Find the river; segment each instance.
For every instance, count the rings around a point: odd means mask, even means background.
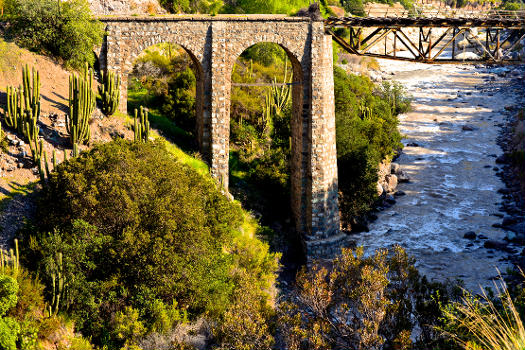
[[[369,254],[376,249],[400,244],[417,259],[417,266],[422,273],[438,281],[461,279],[467,289],[479,292],[479,286],[491,285],[490,279],[497,276],[497,267],[503,274],[510,265],[508,261],[509,252],[484,248],[486,239],[502,241],[508,232],[491,225],[500,222],[503,214],[500,210],[503,195],[497,191],[505,186],[496,173],[500,165],[496,163],[496,158],[503,153],[497,142],[501,124],[506,122],[506,106],[514,106],[523,101],[525,93],[524,85],[519,83],[518,77],[524,77],[524,66],[500,67],[443,64],[436,65],[380,60],[380,66],[386,79],[397,81],[404,85],[413,98],[412,109],[409,113],[401,115],[399,128],[404,137],[405,149],[396,161],[411,178],[410,183],[402,183],[397,188],[406,194],[396,197],[396,204],[378,213],[378,219],[369,226],[370,232],[360,233],[354,237],[358,245],[363,245]],[[464,239],[464,233],[474,231],[478,237],[474,240]],[[521,249],[511,244],[508,246],[519,254]]]

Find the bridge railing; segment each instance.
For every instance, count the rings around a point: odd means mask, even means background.
[[[525,18],[525,10],[517,10],[513,11],[509,10],[498,10],[494,9],[485,11],[480,11],[459,9],[446,7],[441,8],[431,9],[418,9],[418,8],[410,10],[406,9],[402,10],[395,8],[383,10],[381,9],[372,9],[367,12],[366,17],[417,17],[432,18],[436,17],[441,18],[499,18],[503,19],[507,18],[516,19]]]

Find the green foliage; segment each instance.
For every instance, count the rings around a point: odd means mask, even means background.
[[[219,319],[231,303],[234,294],[242,288],[236,275],[243,273],[254,278],[249,288],[254,288],[264,301],[269,298],[265,291],[274,279],[274,272],[277,267],[274,255],[268,253],[268,246],[241,233],[244,215],[239,205],[228,201],[216,188],[214,182],[198,174],[172,157],[160,142],[137,143],[119,140],[97,146],[79,156],[59,165],[51,175],[42,194],[38,220],[39,229],[27,257],[35,266],[48,286],[52,285],[52,273],[58,254],[62,253],[62,269],[64,276],[64,292],[60,304],[60,310],[67,310],[85,335],[90,336],[98,343],[113,348],[136,340],[127,330],[134,319],[143,325],[147,332],[162,331],[185,319],[185,309],[193,317],[206,313],[211,319]],[[120,327],[110,322],[122,311]],[[134,317],[127,307],[138,311],[138,319]]]
[[[183,0],[160,0],[160,4],[171,13],[207,13],[213,15],[217,14],[221,9],[224,5],[222,0],[199,0],[195,1]]]
[[[341,5],[345,10],[345,11],[357,16],[365,16],[366,14],[364,10],[363,0],[340,0],[341,4]]]
[[[0,317],[6,314],[8,310],[16,305],[17,301],[18,284],[15,279],[7,275],[2,274],[0,277]]]
[[[383,159],[393,156],[401,146],[401,136],[397,129],[397,113],[406,111],[409,105],[402,88],[397,85],[384,84],[381,88],[377,89],[369,79],[363,76],[349,75],[337,66],[334,70],[334,85],[336,120],[337,154],[338,158],[339,186],[341,193],[340,203],[343,222],[349,222],[354,217],[362,214],[367,211],[377,196],[376,192],[377,174],[377,166]]]
[[[85,62],[92,64],[94,61],[93,48],[102,42],[103,30],[102,24],[92,19],[92,15],[87,0],[56,1],[52,0],[14,0],[10,10],[8,35],[14,38],[18,44],[31,50],[47,53],[62,58],[67,66],[75,68],[81,68]]]
[[[70,136],[70,141],[73,146],[80,143],[88,143],[90,138],[90,129],[89,122],[96,105],[95,98],[95,94],[92,88],[93,75],[93,71],[88,68],[88,64],[86,62],[82,76],[74,75],[69,77],[69,113],[66,117],[66,129]]]
[[[20,332],[20,327],[18,323],[13,318],[9,317],[0,317],[0,349],[13,350],[17,349],[16,341]]]
[[[120,76],[115,74],[114,72],[108,70],[106,73],[102,72],[101,75],[101,83],[98,87],[98,91],[100,96],[101,102],[101,110],[103,114],[107,117],[113,115],[117,111],[120,100]]]
[[[168,82],[167,93],[164,97],[164,102],[161,108],[162,113],[174,121],[176,125],[190,132],[195,128],[195,92],[196,80],[195,75],[189,67],[181,72],[173,74]]]
[[[267,14],[293,14],[302,8],[308,7],[309,3],[304,0],[288,0],[284,1],[274,0],[265,1],[247,0],[234,1],[230,0],[225,2],[225,5],[221,12],[224,13],[239,13],[248,14],[252,13]]]

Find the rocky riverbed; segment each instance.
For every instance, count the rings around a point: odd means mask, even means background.
[[[466,287],[479,292],[479,285],[489,286],[493,277],[497,276],[496,267],[504,274],[523,253],[525,224],[523,211],[512,199],[519,187],[507,188],[501,178],[512,175],[503,171],[504,156],[497,138],[504,131],[509,132],[507,125],[516,113],[516,107],[525,104],[524,66],[429,65],[392,61],[379,61],[384,78],[401,82],[413,97],[413,111],[400,116],[400,131],[405,135],[403,152],[397,160],[403,172],[410,177],[410,182],[398,185],[399,194],[394,205],[377,213],[378,219],[369,225],[370,231],[355,236],[358,245],[363,245],[369,252],[398,243],[405,247],[417,260],[417,265],[421,272],[434,280],[461,279]],[[499,140],[505,141],[505,134]]]

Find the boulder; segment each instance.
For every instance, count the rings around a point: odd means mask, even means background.
[[[463,238],[468,239],[476,239],[477,236],[475,232],[473,231],[469,231],[464,234]]]
[[[403,171],[400,171],[397,175],[397,179],[399,183],[408,183],[410,181],[410,177]]]
[[[384,191],[383,187],[379,182],[376,184],[377,188],[377,193],[378,197],[382,195]]]
[[[390,174],[385,176],[385,188],[386,192],[391,192],[395,191],[396,188],[398,183],[398,179],[397,175],[393,174]]]
[[[507,242],[503,241],[493,240],[488,240],[484,242],[484,247],[488,249],[492,249],[504,251],[509,251]]]
[[[397,174],[400,170],[400,165],[398,163],[392,162],[391,165],[391,173],[393,174]]]

